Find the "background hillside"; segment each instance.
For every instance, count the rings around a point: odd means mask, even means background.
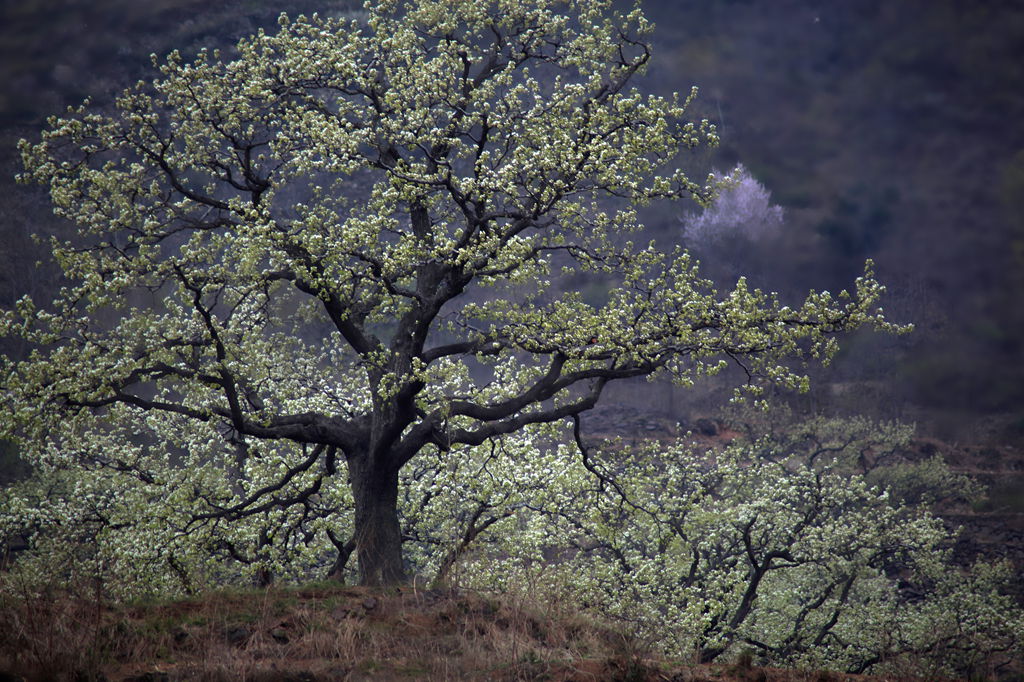
[[[723,137],[722,159],[745,163],[786,211],[788,239],[770,254],[775,288],[790,283],[835,289],[846,285],[866,256],[878,260],[881,278],[890,285],[890,311],[917,323],[918,330],[893,366],[844,366],[894,380],[899,396],[931,407],[1018,411],[1022,401],[1021,365],[1024,277],[1024,80],[1024,5],[1010,2],[884,2],[868,0],[840,3],[791,0],[782,2],[653,3],[650,10],[661,29],[658,80],[688,78],[701,86],[706,114],[719,121]]]
[[[703,165],[724,170],[742,162],[785,213],[785,229],[771,242],[701,255],[714,275],[725,280],[743,271],[758,285],[783,292],[848,286],[868,256],[878,261],[880,278],[890,286],[889,310],[894,318],[917,323],[917,334],[899,341],[873,339],[852,346],[829,381],[886,380],[886,391],[895,401],[960,414],[961,422],[989,412],[1009,413],[1010,436],[1024,432],[1024,366],[1022,358],[1024,271],[1024,24],[1024,7],[1019,2],[934,0],[824,2],[820,0],[666,2],[649,0],[642,5],[657,25],[653,68],[640,85],[660,93],[699,85],[698,113],[717,122],[724,143]],[[24,293],[55,286],[52,270],[34,268],[46,252],[31,242],[30,233],[61,231],[40,188],[15,186],[17,138],[37,136],[47,116],[89,96],[102,103],[127,84],[153,73],[148,57],[178,48],[187,56],[203,46],[226,46],[260,27],[272,28],[278,12],[350,12],[355,2],[160,0],[142,5],[124,0],[7,0],[0,11],[0,228],[5,247],[0,274],[0,304],[7,306]],[[680,241],[686,205],[652,209],[646,220],[659,239]],[[951,423],[946,412],[935,422]]]

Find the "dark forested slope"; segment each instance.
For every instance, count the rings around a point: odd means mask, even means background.
[[[736,245],[756,283],[779,290],[847,287],[867,257],[874,258],[891,293],[888,306],[893,318],[917,322],[918,333],[900,341],[874,339],[855,345],[830,381],[888,380],[893,398],[934,408],[1016,413],[1024,432],[1024,365],[1022,358],[1024,271],[1024,16],[1024,4],[1004,1],[908,0],[898,3],[870,0],[837,3],[818,0],[662,2],[642,3],[657,25],[653,68],[642,86],[656,91],[685,90],[692,84],[700,85],[699,111],[718,123],[724,144],[705,164],[722,170],[742,162],[785,211],[785,230],[772,242]],[[121,0],[7,0],[0,11],[0,225],[5,248],[0,266],[0,305],[8,306],[24,292],[42,293],[55,282],[52,270],[34,268],[45,253],[28,238],[31,232],[61,231],[40,188],[13,185],[19,167],[14,146],[18,137],[37,135],[47,116],[88,96],[101,103],[125,85],[153,73],[148,57],[178,48],[187,56],[203,46],[225,46],[260,27],[272,28],[278,13],[359,11],[356,1],[162,0],[142,4]],[[648,221],[660,239],[680,239],[683,205],[652,209]],[[725,278],[737,274],[710,261],[709,268]]]

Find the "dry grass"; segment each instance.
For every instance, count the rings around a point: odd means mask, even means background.
[[[0,670],[9,670],[28,680],[139,679],[155,680],[414,679],[572,679],[573,663],[602,657],[615,634],[580,619],[542,619],[523,606],[474,594],[404,589],[384,591],[329,585],[298,589],[281,588],[217,593],[198,598],[157,604],[112,605],[66,595],[26,596],[0,603]]]
[[[195,682],[369,680],[549,680],[553,682],[620,680],[624,682],[727,680],[809,682],[824,679],[817,673],[800,673],[752,667],[747,663],[729,666],[671,665],[646,659],[641,646],[609,628],[565,609],[470,593],[414,589],[373,590],[332,584],[307,587],[219,592],[185,600],[147,604],[111,605],[92,599],[53,594],[0,600],[0,681],[151,682],[190,680]],[[829,681],[840,682],[853,676],[832,675]]]

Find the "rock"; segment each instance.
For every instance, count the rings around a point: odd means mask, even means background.
[[[695,425],[697,432],[705,436],[715,436],[719,434],[719,428],[716,422],[707,418],[700,418],[696,420]]]
[[[288,675],[282,678],[282,682],[316,682],[317,678],[314,674],[308,671],[300,671]]]
[[[347,619],[351,614],[351,609],[341,606],[335,608],[330,612],[330,616],[335,620],[339,621]]]
[[[225,636],[228,643],[234,646],[240,646],[246,642],[247,642],[251,635],[250,631],[244,627],[239,626],[237,627],[230,628],[225,632]]]
[[[87,670],[80,670],[75,672],[73,679],[77,682],[108,682],[109,678],[101,671]]]
[[[156,671],[152,671],[125,678],[124,682],[169,682],[170,678],[169,674],[165,672]]]
[[[378,606],[379,602],[376,598],[371,596],[372,597],[367,597],[362,600],[361,604],[365,610],[370,611],[374,609]]]

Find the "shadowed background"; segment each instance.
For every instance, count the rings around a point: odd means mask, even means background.
[[[919,421],[924,432],[946,439],[1019,445],[1024,437],[1024,91],[1024,3],[1007,1],[901,0],[651,1],[641,3],[655,24],[653,65],[639,87],[661,93],[701,86],[695,112],[719,125],[722,147],[687,163],[726,171],[741,162],[782,211],[782,227],[763,239],[736,229],[715,243],[686,240],[686,225],[697,218],[696,207],[674,204],[652,207],[644,216],[654,239],[687,243],[702,259],[710,276],[725,284],[746,273],[754,284],[792,297],[809,288],[836,290],[848,286],[871,257],[890,293],[885,305],[892,319],[916,323],[914,335],[898,339],[867,335],[849,340],[835,367],[819,375],[814,393],[801,404],[813,409],[852,411]],[[226,47],[262,26],[272,31],[279,13],[358,11],[358,3],[297,0],[156,0],[143,4],[127,0],[4,0],[0,24],[0,308],[28,292],[44,300],[60,280],[53,265],[35,266],[48,252],[29,237],[67,231],[53,215],[44,189],[13,183],[20,166],[14,146],[19,137],[37,138],[47,116],[90,96],[100,106],[129,83],[153,76],[149,56],[179,48],[187,59],[202,47]],[[640,414],[653,410],[684,421],[710,409],[718,395],[625,387],[610,397]],[[19,357],[26,349],[4,341],[3,352]]]

